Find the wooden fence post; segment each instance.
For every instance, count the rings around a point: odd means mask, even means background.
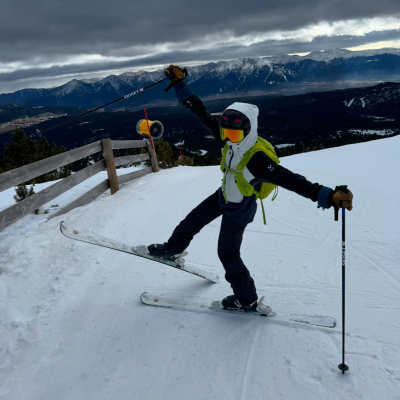
[[[154,173],[159,172],[159,166],[156,153],[155,148],[152,148],[150,144],[148,142],[148,149],[150,156],[152,166],[153,170]]]
[[[103,150],[103,154],[106,166],[109,183],[111,195],[115,194],[119,189],[119,185],[117,176],[115,163],[112,146],[111,139],[101,139]]]

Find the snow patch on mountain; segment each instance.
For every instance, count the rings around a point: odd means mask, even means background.
[[[295,145],[293,144],[277,144],[279,145],[274,145],[274,147],[279,148],[283,148]]]
[[[81,79],[79,80],[82,82],[91,84],[89,83],[95,83],[100,81],[104,79],[104,77],[99,77],[97,78]]]
[[[367,135],[371,135],[375,134],[381,136],[389,135],[394,133],[395,130],[391,129],[378,130],[364,129],[350,129],[349,132],[354,133],[359,133]]]
[[[329,62],[336,58],[344,58],[346,59],[356,57],[371,57],[377,55],[388,54],[392,54],[400,56],[400,49],[396,48],[386,48],[382,49],[377,49],[357,51],[352,51],[344,49],[339,49],[320,51],[316,51],[312,52],[305,56],[299,57],[302,59],[311,59],[317,61]],[[379,60],[369,60],[371,61],[377,61]]]
[[[269,59],[265,57],[257,60],[255,64],[257,66],[255,67],[261,68],[266,66],[270,68],[272,68],[273,64],[273,62]]]
[[[63,85],[59,87],[53,92],[56,96],[60,97],[75,93],[81,93],[89,91],[87,84],[81,81],[74,79],[64,85]]]
[[[101,87],[104,86],[110,86],[117,91],[119,91],[121,87],[123,82],[120,80],[118,76],[114,75],[110,75],[99,82],[99,89],[97,90],[101,90]]]

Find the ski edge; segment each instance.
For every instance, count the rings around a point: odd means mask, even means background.
[[[152,306],[191,311],[204,312],[215,312],[232,313],[251,316],[264,317],[273,320],[296,323],[327,328],[334,328],[336,325],[336,318],[325,316],[293,314],[286,314],[273,311],[271,315],[260,314],[256,313],[233,312],[228,310],[218,309],[198,303],[188,304],[153,295],[148,292],[143,292],[140,297],[142,303]]]

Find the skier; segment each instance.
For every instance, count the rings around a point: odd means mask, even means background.
[[[240,250],[243,234],[247,225],[253,221],[257,207],[255,194],[245,197],[239,189],[234,175],[225,171],[224,185],[203,201],[186,216],[174,230],[167,242],[148,246],[148,250],[151,255],[169,259],[178,257],[189,245],[194,236],[205,226],[222,214],[222,220],[218,243],[218,256],[226,271],[225,279],[231,284],[234,294],[224,298],[220,303],[220,307],[227,310],[250,312],[258,311],[269,307],[259,302],[254,282],[240,255]],[[256,144],[258,135],[257,128],[258,109],[255,105],[237,102],[232,104],[223,112],[220,120],[209,113],[202,102],[185,83],[183,73],[180,67],[171,64],[163,74],[170,77],[170,85],[166,90],[174,87],[179,102],[192,112],[195,116],[212,134],[222,148],[228,145],[229,149],[225,155],[226,163],[231,170],[235,170],[246,152]],[[318,202],[318,206],[326,209],[332,206],[339,208],[343,207],[351,211],[353,195],[349,189],[347,193],[340,191],[338,187],[334,190],[328,187],[309,182],[306,178],[279,165],[262,151],[257,151],[249,161],[243,171],[243,177],[254,187],[263,182],[268,182],[294,192],[313,201]]]

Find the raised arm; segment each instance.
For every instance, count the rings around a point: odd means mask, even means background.
[[[171,85],[174,89],[179,102],[192,112],[202,125],[210,131],[221,147],[224,147],[225,143],[220,137],[220,132],[219,119],[211,114],[206,108],[200,98],[194,94],[189,86],[184,82],[184,76],[180,67],[172,65],[170,65],[166,71],[167,76],[173,75],[177,79],[171,79]]]
[[[220,135],[220,128],[219,119],[211,114],[204,105],[200,98],[194,94],[189,86],[182,82],[174,87],[178,99],[180,103],[190,110],[200,123],[210,131],[221,147],[224,147],[225,142],[221,140]]]

